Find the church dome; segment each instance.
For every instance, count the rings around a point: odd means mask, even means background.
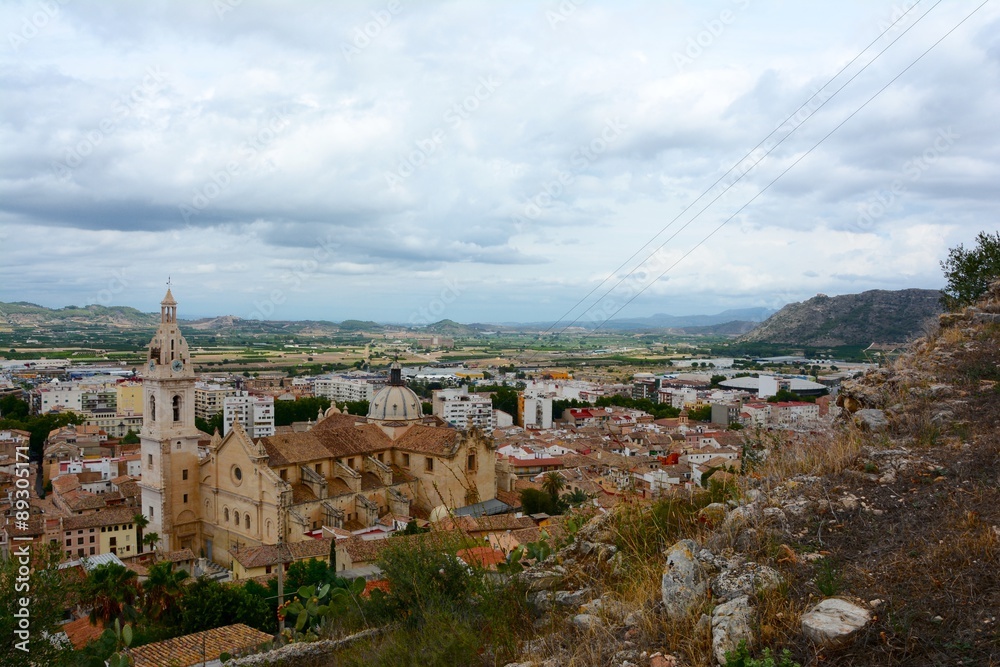
[[[397,364],[393,364],[388,385],[377,392],[371,400],[368,415],[369,419],[379,421],[413,421],[422,418],[422,408],[420,398],[402,382],[401,370]]]

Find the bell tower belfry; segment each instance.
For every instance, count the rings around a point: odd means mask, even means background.
[[[145,534],[156,532],[161,540],[156,547],[167,551],[198,546],[198,431],[195,425],[194,410],[195,375],[187,343],[180,331],[177,322],[177,304],[169,288],[161,304],[161,321],[149,347],[143,378],[144,415],[141,433],[141,512],[149,521]]]

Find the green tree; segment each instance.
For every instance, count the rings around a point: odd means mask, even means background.
[[[353,415],[364,416],[368,414],[370,405],[368,400],[362,400],[358,401],[349,401],[345,402],[345,409],[347,413]]]
[[[721,382],[725,381],[727,379],[725,375],[712,375],[711,380],[711,387],[719,387]]]
[[[28,416],[29,412],[29,407],[28,403],[12,394],[0,397],[0,417],[7,419],[18,420],[22,420]]]
[[[181,610],[180,617],[181,631],[186,634],[237,623],[242,623],[270,633],[276,624],[273,620],[271,608],[257,590],[250,590],[237,584],[221,584],[215,581],[202,577],[187,587],[180,601]]]
[[[151,551],[155,550],[156,546],[161,540],[160,536],[155,532],[151,532],[146,534],[143,538],[142,542],[149,547]]]
[[[142,585],[143,595],[143,610],[149,619],[160,623],[172,624],[177,621],[180,613],[179,600],[182,593],[182,586],[185,579],[189,576],[187,572],[174,569],[174,563],[167,561],[150,566],[148,578]]]
[[[149,520],[140,511],[133,516],[133,522],[136,528],[136,536],[137,538],[136,543],[141,547],[144,543],[143,531],[149,524]]]
[[[554,504],[558,504],[559,495],[565,486],[565,479],[557,472],[553,471],[545,474],[541,485],[544,492],[548,493]]]
[[[553,500],[551,495],[541,490],[531,488],[527,488],[520,491],[520,498],[523,512],[528,515],[542,513],[552,515],[559,514],[559,509],[557,505]]]
[[[66,664],[72,649],[52,642],[51,638],[61,631],[60,623],[67,605],[65,570],[57,569],[63,554],[59,545],[31,545],[32,569],[27,581],[19,580],[22,563],[18,544],[13,543],[7,558],[0,558],[0,657],[0,662],[11,667]],[[29,614],[30,630],[26,638],[17,635],[22,620],[14,615],[22,613],[21,600],[30,592]],[[27,653],[15,646],[26,640]]]
[[[195,416],[195,427],[208,434],[213,434],[217,429],[221,434],[223,430],[223,412],[220,411],[207,420]]]
[[[975,303],[986,293],[990,283],[1000,277],[1000,232],[989,233],[980,232],[976,238],[976,247],[966,250],[962,244],[950,249],[947,257],[941,264],[947,283],[943,291],[942,304],[949,310],[957,310]]]
[[[125,436],[120,439],[120,444],[140,444],[140,439],[136,433],[131,429],[129,429]]]
[[[326,582],[330,579],[327,561],[311,558],[304,561],[296,561],[289,565],[286,575],[285,584],[289,590],[296,590],[304,586],[319,585]]]
[[[688,416],[690,420],[706,422],[711,420],[711,405],[705,405],[700,407],[688,410]]]
[[[95,624],[99,621],[106,625],[117,619],[124,619],[130,621],[136,619],[135,606],[140,597],[140,589],[137,574],[133,571],[115,563],[101,564],[89,572],[86,578],[81,584],[80,595],[81,603],[91,608],[89,619]]]

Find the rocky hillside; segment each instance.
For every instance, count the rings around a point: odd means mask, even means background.
[[[844,388],[838,403],[843,409],[834,432],[788,439],[768,434],[750,435],[749,473],[701,498],[656,503],[650,508],[627,505],[584,526],[573,543],[526,573],[530,600],[549,611],[535,625],[540,635],[525,644],[519,667],[602,664],[616,667],[872,665],[1000,665],[1000,434],[995,425],[1000,422],[1000,281],[988,300],[962,314],[941,316],[942,330],[916,342],[893,367],[878,369]]]
[[[818,347],[831,347],[877,343],[905,343],[925,333],[928,322],[932,322],[942,311],[939,301],[941,293],[935,290],[908,289],[897,291],[873,290],[857,294],[832,297],[818,295],[806,301],[787,305],[751,332],[740,338],[740,342],[756,342],[777,343]]]

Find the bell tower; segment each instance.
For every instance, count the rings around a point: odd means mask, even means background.
[[[156,532],[160,538],[157,548],[167,551],[185,548],[196,549],[198,537],[198,432],[194,419],[194,398],[195,376],[187,343],[180,331],[177,322],[177,304],[169,288],[161,303],[161,321],[149,347],[143,378],[144,413],[140,447],[142,477],[140,483],[142,501],[141,512],[150,522],[144,533]]]

